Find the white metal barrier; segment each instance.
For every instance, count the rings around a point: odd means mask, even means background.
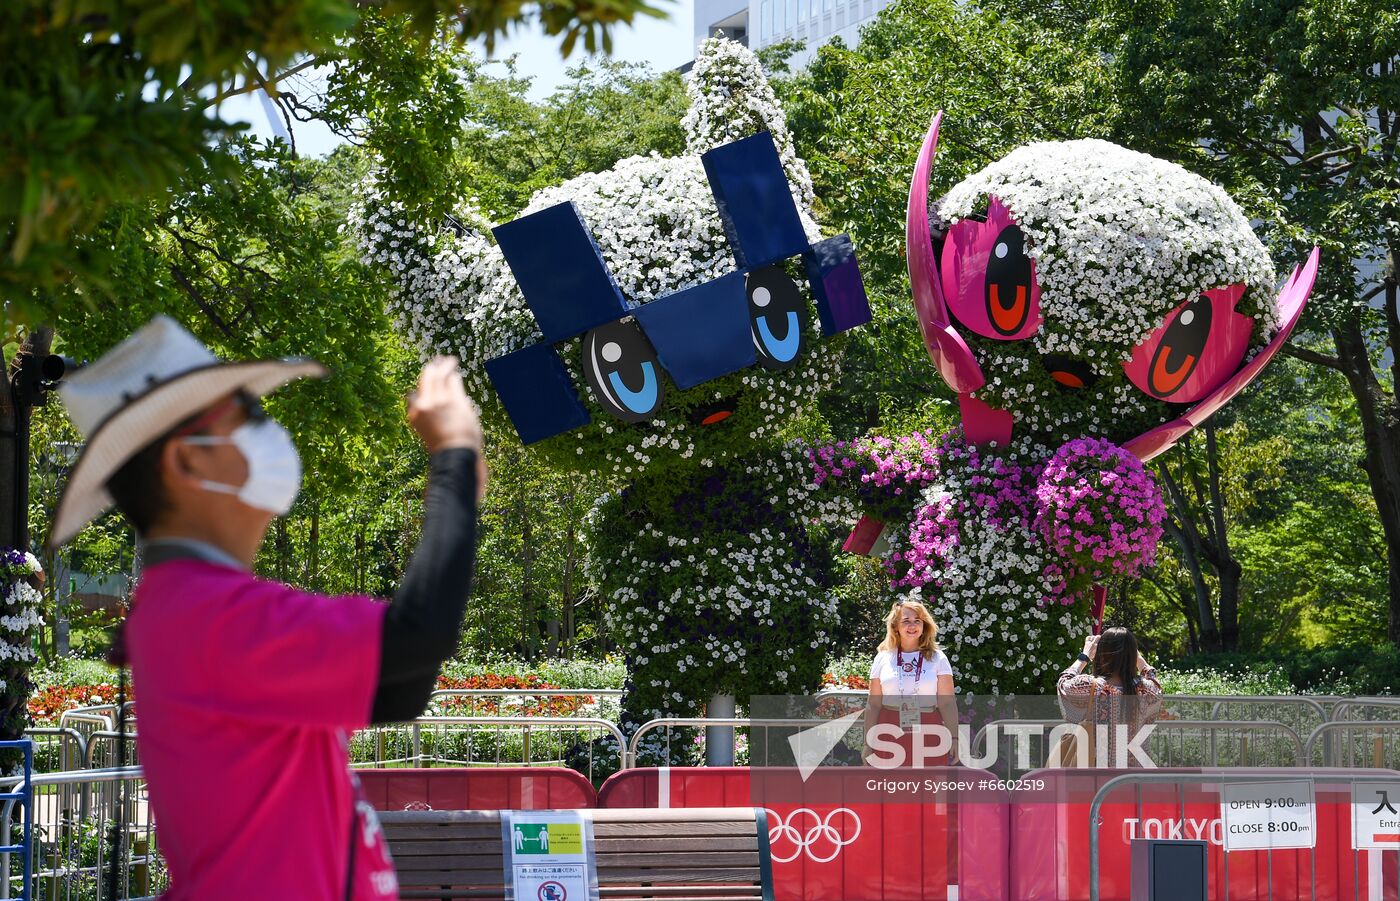
[[[1308,737],[1303,754],[1304,765],[1320,765],[1343,768],[1385,768],[1400,769],[1400,721],[1374,720],[1331,721],[1319,727]]]
[[[141,768],[126,768],[35,774],[32,780],[34,788],[34,865],[29,897],[57,901],[108,901],[149,896],[168,887],[168,874],[159,850]],[[0,865],[7,878],[0,880],[0,897],[8,897],[22,879],[12,873],[10,855],[0,855]],[[116,895],[109,893],[105,884],[112,853],[120,854],[120,881]],[[120,832],[118,848],[111,847],[111,826],[120,809],[125,829]],[[13,802],[0,807],[0,827],[8,831],[14,812]],[[0,787],[14,784],[17,779],[0,779]]]
[[[32,727],[25,730],[24,736],[34,741],[34,772],[60,772],[84,768],[88,765],[87,742],[83,734],[76,729],[65,727]]]
[[[358,732],[351,740],[353,766],[380,767],[394,765],[429,766],[435,765],[470,766],[562,765],[580,769],[591,779],[596,768],[603,773],[625,768],[626,741],[616,723],[596,717],[482,716],[476,717],[424,717],[407,723],[378,726]],[[615,758],[616,765],[605,770],[597,765],[601,757],[606,764]]]

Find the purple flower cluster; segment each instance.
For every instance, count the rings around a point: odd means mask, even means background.
[[[1091,584],[1109,577],[1134,577],[1153,563],[1166,511],[1154,478],[1134,455],[1104,439],[1078,439],[1065,443],[1048,460],[1022,463],[969,446],[959,428],[937,437],[925,432],[902,438],[864,438],[820,448],[811,453],[816,484],[851,491],[870,514],[888,522],[909,521],[908,544],[887,561],[895,588],[942,584],[962,545],[972,520],[1007,536],[1005,552],[1012,555],[1028,539],[1041,548],[1046,560],[1031,596],[1040,604],[1071,604],[1085,596]]]
[[[809,453],[814,469],[814,485],[821,486],[829,481],[833,489],[852,491],[856,501],[886,521],[899,518],[901,509],[906,511],[912,506],[920,488],[935,481],[940,475],[941,443],[931,430],[893,439],[880,436],[860,438],[818,448]]]
[[[0,584],[7,583],[15,579],[28,576],[32,571],[23,551],[9,547],[0,548]]]
[[[928,584],[940,585],[939,577],[960,541],[959,517],[965,510],[965,503],[956,501],[951,497],[943,497],[918,509],[909,532],[910,547],[899,555],[906,565],[902,576],[897,574],[893,581],[895,587],[918,588]]]
[[[1063,603],[1071,603],[1087,583],[1111,576],[1134,577],[1154,562],[1156,547],[1163,534],[1164,504],[1154,478],[1134,455],[1105,439],[1075,439],[1061,446],[1043,468],[1035,491],[1037,511],[1034,525],[1049,549],[1062,560],[1047,567],[1047,575],[1059,585]]]

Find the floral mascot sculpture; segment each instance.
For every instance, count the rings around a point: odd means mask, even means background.
[[[1105,580],[1132,577],[1152,562],[1165,514],[1160,494],[1144,464],[1198,425],[1251,381],[1285,342],[1301,313],[1317,271],[1317,250],[1274,298],[1272,262],[1237,206],[1221,189],[1176,165],[1096,139],[1024,145],[954,187],[929,211],[928,187],[942,113],[927,133],[911,182],[906,227],[908,265],[917,317],[931,359],[958,398],[961,426],[945,434],[865,439],[823,447],[814,454],[817,482],[857,500],[867,511],[846,543],[855,553],[884,552],[897,589],[920,592],[951,639],[949,651],[962,689],[1003,694],[1045,692],[1072,651],[1070,633],[1102,614]]]
[[[366,259],[394,271],[399,325],[423,351],[456,353],[496,435],[512,429],[550,463],[606,478],[614,487],[588,515],[589,575],[605,600],[612,634],[621,638],[629,668],[624,726],[658,715],[697,715],[711,698],[816,689],[837,633],[838,613],[829,581],[831,536],[810,534],[818,521],[849,522],[851,507],[816,495],[801,440],[816,398],[838,378],[843,332],[871,317],[852,248],[845,235],[822,241],[811,217],[812,187],[803,162],[796,157],[773,93],[752,53],[732,41],[708,40],[699,53],[688,89],[687,154],[675,158],[635,157],[536,193],[518,219],[492,228],[467,207],[453,229],[434,234],[406,225],[405,213],[370,190],[356,226]]]

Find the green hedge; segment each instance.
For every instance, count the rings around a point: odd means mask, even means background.
[[[1392,695],[1400,688],[1400,648],[1392,646],[1330,646],[1303,650],[1197,655],[1169,663],[1173,681],[1209,683],[1221,679],[1229,686],[1229,693],[1244,694],[1289,692],[1348,696],[1357,695]],[[1225,693],[1199,690],[1188,691],[1174,685],[1167,690],[1177,693]]]

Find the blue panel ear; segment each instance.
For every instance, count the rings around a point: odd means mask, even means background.
[[[677,386],[683,390],[755,364],[756,354],[751,333],[744,276],[738,272],[650,301],[631,312],[656,350],[659,360]]]
[[[848,236],[843,234],[812,245],[803,255],[804,265],[817,306],[823,333],[828,336],[868,323],[872,315],[853,245]]]
[[[589,424],[590,417],[574,390],[571,378],[553,347],[548,344],[537,344],[486,362],[485,368],[522,442],[528,444]]]
[[[565,202],[496,227],[493,234],[547,342],[552,343],[575,337],[594,327],[626,315],[627,305],[586,224],[573,202]]]
[[[757,269],[802,253],[808,244],[777,150],[769,133],[762,133],[716,148],[701,156],[728,240],[740,270]]]

